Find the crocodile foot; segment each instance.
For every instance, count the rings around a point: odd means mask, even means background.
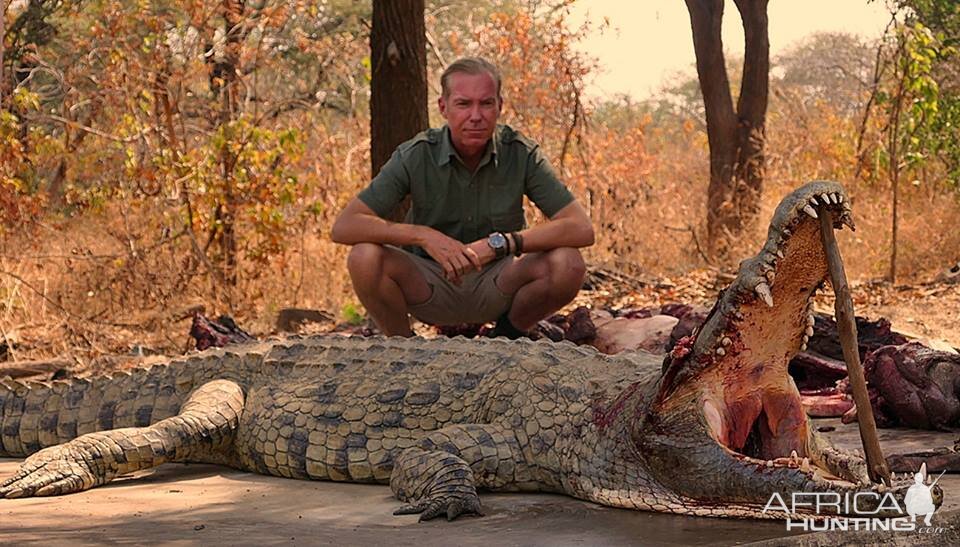
[[[472,514],[483,516],[480,505],[480,501],[475,491],[471,492],[451,494],[443,494],[429,497],[421,500],[416,503],[403,506],[396,510],[393,515],[420,514],[419,521],[425,521],[433,519],[439,516],[446,515],[447,520],[451,521],[464,514]]]
[[[28,457],[14,475],[0,483],[0,498],[16,498],[36,496],[50,496],[67,494],[82,491],[107,482],[108,478],[102,476],[93,469],[93,463],[100,457],[95,447],[79,439],[69,443],[44,449]]]
[[[419,514],[421,523],[445,514],[448,520],[452,520],[462,514],[471,514],[481,515],[479,498],[476,491],[474,476],[470,467],[463,459],[455,455],[438,450],[425,450],[419,447],[410,447],[401,454],[394,467],[391,479],[391,487],[398,499],[409,503],[396,511],[394,515]]]

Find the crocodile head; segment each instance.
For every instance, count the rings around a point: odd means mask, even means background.
[[[775,516],[762,511],[775,492],[788,501],[792,492],[871,492],[878,495],[860,495],[858,509],[869,511],[890,501],[882,499],[887,491],[902,497],[908,482],[890,489],[870,484],[862,457],[834,449],[815,432],[802,407],[798,390],[788,373],[788,362],[803,348],[812,331],[811,298],[829,275],[821,234],[817,210],[829,209],[834,220],[834,229],[853,228],[848,199],[839,183],[816,181],[799,188],[784,199],[777,208],[769,228],[767,239],[759,254],[742,262],[737,277],[721,295],[699,331],[680,342],[665,360],[663,376],[635,426],[632,437],[653,477],[684,500],[678,511],[697,514],[733,516]]]

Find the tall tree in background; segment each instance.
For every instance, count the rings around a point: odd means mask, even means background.
[[[735,110],[724,59],[721,31],[724,0],[685,0],[690,14],[698,76],[705,108],[710,156],[710,181],[708,189],[707,228],[711,254],[721,258],[725,257],[731,239],[739,234],[746,223],[756,215],[762,190],[764,165],[765,119],[768,101],[769,54],[767,0],[734,0],[742,19],[745,37],[745,48],[741,88]]]
[[[209,82],[212,94],[221,102],[218,117],[219,130],[223,136],[220,159],[223,182],[224,199],[216,211],[219,229],[213,236],[219,240],[224,266],[224,277],[231,286],[237,284],[238,277],[237,266],[237,246],[236,223],[238,205],[235,194],[234,172],[238,156],[231,126],[239,114],[239,65],[241,49],[245,32],[244,24],[245,10],[244,0],[222,0],[221,7],[224,24],[225,41],[221,55],[215,57]]]
[[[0,109],[2,109],[4,100],[4,89],[5,85],[4,74],[4,62],[6,25],[6,12],[9,4],[8,0],[0,0]]]
[[[428,127],[427,92],[426,38],[424,15],[424,0],[374,0],[373,5],[372,28],[370,37],[372,78],[371,83],[370,123],[371,135],[371,166],[373,175],[379,172],[397,146]]]

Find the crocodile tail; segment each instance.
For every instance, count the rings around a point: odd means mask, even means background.
[[[178,379],[175,370],[183,367],[158,365],[154,367],[92,378],[78,378],[48,382],[28,382],[0,379],[0,456],[26,456],[46,447],[63,443],[83,434],[95,431],[125,427],[142,427],[176,414],[182,402],[194,387],[193,374]]]

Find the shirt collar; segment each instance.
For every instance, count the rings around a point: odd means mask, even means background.
[[[453,146],[448,125],[444,125],[441,134],[438,163],[441,166],[448,164],[454,157],[460,160],[459,156]],[[498,155],[499,143],[502,131],[502,126],[498,124],[495,129],[494,133],[480,162],[480,167],[492,160],[495,166],[498,166]]]

